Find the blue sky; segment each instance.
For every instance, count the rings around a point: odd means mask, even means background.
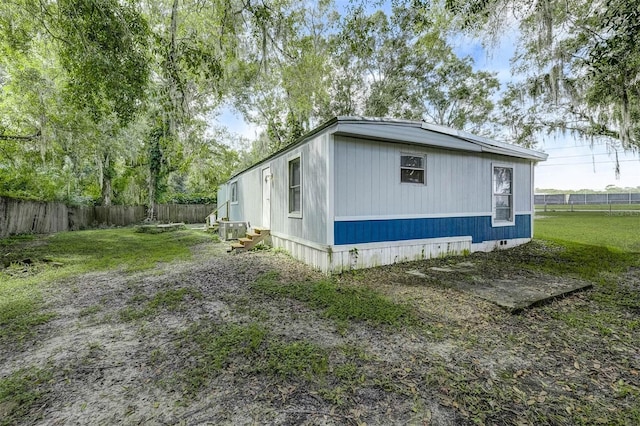
[[[615,174],[615,156],[609,152],[604,144],[597,144],[592,147],[586,142],[567,136],[541,135],[538,149],[549,153],[549,159],[536,167],[535,182],[536,188],[549,188],[570,190],[587,189],[601,190],[610,185],[621,187],[640,187],[640,155],[618,152],[621,173],[618,179]],[[513,80],[510,68],[510,59],[516,47],[514,40],[516,35],[512,33],[505,36],[499,45],[487,51],[478,40],[462,36],[451,38],[457,53],[462,56],[469,55],[474,58],[476,69],[496,72],[502,84]],[[225,126],[231,131],[250,139],[254,139],[259,129],[244,121],[240,115],[228,109],[223,109],[215,121],[219,124]],[[350,2],[343,0],[337,2],[339,9],[343,9]],[[381,6],[388,12],[388,2]]]

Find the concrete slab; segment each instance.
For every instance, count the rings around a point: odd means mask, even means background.
[[[592,284],[576,280],[569,280],[563,279],[555,282],[532,280],[521,281],[515,280],[502,279],[489,282],[457,283],[455,286],[463,291],[471,293],[481,298],[494,303],[511,311],[518,311],[533,305],[558,297],[570,294],[574,292],[586,289],[591,288]]]
[[[417,269],[409,270],[405,273],[415,276],[425,278],[435,275],[447,285],[448,285],[496,304],[510,311],[515,312],[536,304],[592,287],[590,283],[575,279],[560,277],[544,274],[529,274],[525,276],[518,274],[506,274],[501,278],[489,278],[478,263],[467,261],[455,263],[450,263],[445,266],[430,267],[423,270]]]

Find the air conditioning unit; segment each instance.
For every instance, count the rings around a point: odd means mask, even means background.
[[[245,236],[247,232],[247,222],[231,221],[219,221],[219,235],[222,240],[236,240]]]

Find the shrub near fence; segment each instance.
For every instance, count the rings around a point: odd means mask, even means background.
[[[146,208],[142,206],[91,206],[69,207],[62,203],[52,202],[42,202],[23,200],[6,197],[0,197],[0,237],[5,237],[11,235],[29,233],[50,233],[104,226],[125,226],[139,223],[146,218]],[[158,221],[165,222],[204,223],[206,216],[216,209],[216,205],[179,205],[158,205]]]

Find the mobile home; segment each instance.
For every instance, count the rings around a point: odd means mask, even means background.
[[[234,176],[219,189],[218,205],[228,202],[229,221],[246,221],[250,226],[269,229],[273,246],[285,249],[296,258],[327,273],[441,256],[510,247],[530,241],[533,234],[534,192],[534,164],[547,158],[546,154],[444,127],[422,122],[354,117],[337,117],[318,127],[293,144]]]

